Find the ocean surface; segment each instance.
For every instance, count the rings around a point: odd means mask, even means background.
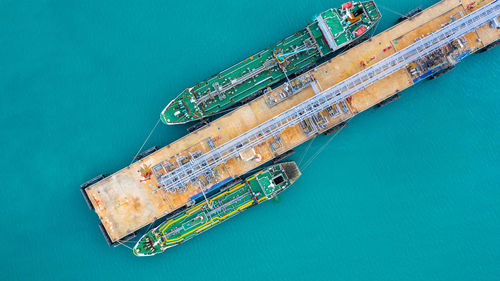
[[[303,177],[276,200],[251,209],[195,239],[153,258],[136,258],[127,247],[109,248],[100,232],[96,214],[89,210],[79,190],[80,184],[101,173],[112,173],[129,164],[156,122],[163,107],[183,89],[297,31],[311,21],[316,14],[330,7],[340,5],[341,1],[206,1],[49,1],[1,0],[0,5],[0,175],[1,221],[0,280],[410,280],[500,280],[500,47],[468,58],[452,71],[435,80],[423,82],[403,92],[403,97],[383,108],[369,110],[357,116],[325,147],[329,137],[318,136],[306,153],[307,144],[300,147],[291,159],[301,162]],[[419,5],[429,7],[434,1],[378,0],[383,17],[377,32],[390,27],[399,16]],[[160,124],[144,148],[165,145],[186,134],[186,126],[171,127]]]

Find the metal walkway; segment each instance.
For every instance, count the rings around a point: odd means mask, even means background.
[[[344,100],[348,97],[413,62],[443,46],[493,20],[500,15],[500,2],[497,0],[459,19],[452,22],[402,50],[365,69],[294,107],[268,120],[225,143],[198,157],[162,176],[158,180],[165,190],[169,192],[182,192],[189,181],[194,184],[200,183],[202,189],[204,188],[199,176],[213,178],[215,168],[230,159],[239,155],[239,153],[251,148],[273,137],[277,136],[287,128],[294,126],[333,105]]]

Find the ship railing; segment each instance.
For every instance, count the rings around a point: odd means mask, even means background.
[[[434,32],[420,40],[358,73],[333,86],[319,94],[288,110],[268,120],[199,157],[191,163],[198,168],[193,177],[198,176],[203,172],[216,167],[237,156],[239,152],[244,151],[267,139],[280,133],[287,128],[293,126],[330,106],[335,103],[345,99],[356,92],[404,67],[409,63],[418,60],[423,55],[427,54],[476,29],[500,14],[500,4],[497,0],[446,26]],[[171,173],[161,182],[168,189],[172,185],[166,178],[183,175],[183,181],[178,181],[186,183],[185,167],[181,165],[175,173]],[[211,157],[215,158],[212,164],[206,167],[202,167],[196,163]],[[236,147],[244,138],[249,139],[247,143],[240,147]],[[364,81],[350,87],[353,81],[359,80]],[[311,106],[317,104],[317,107]]]

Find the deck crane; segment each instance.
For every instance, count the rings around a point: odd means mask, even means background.
[[[302,49],[287,53],[277,55],[276,57],[278,61],[280,64],[284,62],[289,57],[298,53],[304,52],[313,49],[315,49],[315,47],[308,47],[310,48],[306,48]]]
[[[315,49],[315,47],[307,47],[309,48],[305,48],[293,51],[288,53],[280,54],[275,55],[275,57],[278,62],[279,66],[282,70],[288,82],[290,82],[290,80],[287,74],[286,70],[286,66],[285,62],[287,58],[296,54],[307,51],[313,49]]]

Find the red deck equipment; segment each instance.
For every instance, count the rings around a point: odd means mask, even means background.
[[[360,36],[361,35],[367,31],[367,28],[364,26],[362,26],[356,30],[355,33],[356,36]]]
[[[345,10],[346,9],[350,8],[354,5],[353,4],[352,2],[347,2],[343,4],[342,3],[341,9]]]

